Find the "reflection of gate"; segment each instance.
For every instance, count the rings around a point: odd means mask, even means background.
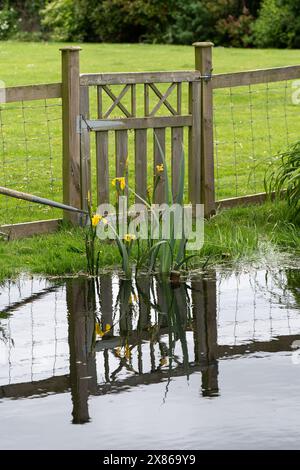
[[[80,171],[81,179],[82,206],[86,206],[87,195],[91,187],[90,130],[96,132],[97,204],[109,202],[110,178],[125,176],[129,149],[134,153],[134,180],[131,184],[139,196],[145,198],[148,184],[157,165],[162,163],[162,153],[167,156],[172,183],[173,195],[176,195],[179,181],[183,143],[187,149],[188,173],[188,201],[194,204],[202,202],[206,204],[206,214],[214,210],[212,116],[207,111],[210,107],[212,94],[211,83],[211,43],[195,43],[196,71],[188,71],[87,74],[79,75],[79,48],[66,49],[63,53],[64,130],[65,149],[69,149],[69,161],[64,173],[71,183],[64,188],[69,192],[68,202],[78,207],[80,200],[80,188],[73,185],[68,174]],[[70,144],[74,142],[74,123],[79,114],[80,152]],[[163,201],[163,177],[157,192],[157,202]],[[148,161],[149,149],[153,149],[153,168]],[[96,86],[97,96],[93,98],[90,90]],[[110,165],[112,153],[114,155],[115,169]],[[92,110],[96,101],[96,112]],[[115,143],[112,151],[111,143]]]
[[[94,282],[85,278],[66,280],[66,288],[53,285],[28,282],[27,288],[21,291],[14,285],[8,296],[2,291],[0,303],[0,326],[4,327],[10,359],[4,369],[0,367],[0,398],[9,397],[17,398],[48,393],[60,393],[71,390],[73,402],[73,422],[83,422],[89,419],[88,396],[122,391],[126,388],[144,384],[160,383],[171,378],[201,372],[202,382],[202,395],[213,396],[218,393],[218,359],[257,352],[289,351],[294,340],[299,340],[300,323],[298,309],[293,307],[292,297],[280,287],[277,293],[272,280],[263,275],[251,287],[254,301],[251,305],[253,312],[248,311],[242,294],[239,304],[239,290],[244,284],[232,275],[232,283],[223,287],[212,273],[210,279],[199,277],[180,287],[167,292],[157,282],[152,290],[149,279],[145,277],[139,280],[140,295],[133,299],[128,295],[126,301],[126,284],[122,293],[122,280],[102,274],[95,288]],[[270,296],[279,295],[272,300],[276,308],[275,313],[265,308],[256,310],[265,283]],[[101,339],[94,336],[96,312],[100,320],[103,332],[107,323],[112,327],[109,334]],[[175,354],[170,354],[170,331],[173,327],[178,348],[172,348]],[[165,315],[171,299],[179,308],[170,316]],[[155,316],[152,305],[154,297],[163,314]],[[128,357],[117,353],[121,345],[128,345]],[[184,336],[189,344],[187,361],[184,356]],[[119,295],[123,302],[121,309],[116,307],[116,300]],[[290,313],[281,308],[280,302],[291,309]],[[174,315],[178,316],[174,330]],[[170,368],[169,356],[173,356]],[[236,298],[232,297],[235,286]],[[133,311],[132,300],[136,306]],[[66,319],[66,307],[69,314]]]

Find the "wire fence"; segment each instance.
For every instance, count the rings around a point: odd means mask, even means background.
[[[214,124],[215,187],[216,191],[216,200],[265,192],[264,182],[267,169],[273,164],[279,152],[287,150],[288,146],[299,140],[299,105],[292,101],[295,90],[293,80],[214,90],[214,110],[213,114]]]
[[[61,120],[61,108],[62,104],[60,99],[46,99],[33,101],[24,101],[0,104],[0,186],[45,197],[58,201],[62,201],[62,153]],[[55,218],[60,213],[47,206],[38,206],[32,203],[1,196],[0,201],[0,225],[20,222]]]

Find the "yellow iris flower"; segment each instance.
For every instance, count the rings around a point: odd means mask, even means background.
[[[117,177],[112,180],[112,186],[115,187],[116,187],[118,181],[120,189],[123,191],[125,189],[126,185],[125,177]]]
[[[156,165],[156,169],[157,173],[162,173],[164,170],[164,165],[162,164],[158,164],[160,165]]]
[[[92,226],[95,227],[96,227],[101,220],[102,218],[102,216],[98,214],[94,214],[96,215],[93,215],[92,220]]]

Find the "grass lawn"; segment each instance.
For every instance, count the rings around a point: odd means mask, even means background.
[[[232,264],[256,262],[268,264],[287,256],[295,261],[300,254],[300,220],[295,226],[290,220],[286,203],[269,203],[259,206],[241,207],[224,211],[205,223],[205,244],[194,260],[194,265],[190,264],[191,269],[213,264],[228,263]],[[38,273],[49,275],[58,275],[87,273],[84,243],[84,235],[82,229],[75,229],[64,226],[59,232],[45,236],[38,236],[18,241],[7,242],[0,239],[0,281],[10,277],[14,277],[20,272]],[[115,243],[105,242],[101,245],[100,267],[109,269],[120,268],[121,259]]]

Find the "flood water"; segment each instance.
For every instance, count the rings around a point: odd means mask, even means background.
[[[256,270],[250,268],[241,272],[211,271],[202,276],[194,276],[181,285],[172,285],[165,281],[143,277],[133,283],[119,279],[117,275],[101,275],[98,282],[85,279],[48,280],[23,278],[0,287],[0,449],[271,449],[300,448],[300,348],[300,292],[300,269],[284,269]]]

